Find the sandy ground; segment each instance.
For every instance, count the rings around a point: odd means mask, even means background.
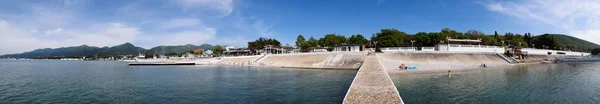
[[[365,54],[347,53],[333,53],[329,54],[308,54],[286,55],[275,55],[269,56],[259,62],[257,62],[269,66],[279,66],[283,67],[306,68],[312,68],[335,69],[358,69],[362,63],[365,57]]]
[[[216,63],[219,65],[248,65],[252,64],[253,61],[260,57],[261,56],[244,56],[242,57],[226,57],[220,58],[218,62]]]
[[[337,53],[331,52],[333,53],[319,53],[297,54],[292,54],[270,55],[266,55],[261,61],[260,55],[254,56],[226,57],[218,58],[216,62],[211,60],[211,65],[220,65],[243,66],[256,66],[273,67],[296,68],[319,69],[350,69],[357,70],[360,66],[365,58],[366,54],[359,52],[355,52]]]
[[[315,55],[304,55],[284,56],[269,56],[262,60],[260,63],[263,63],[267,65],[274,66],[283,66],[298,67],[302,66],[307,67],[312,67],[313,64],[316,63],[320,62],[324,60],[332,54],[317,54]]]
[[[428,72],[441,72],[449,70],[472,70],[480,68],[480,65],[484,63],[489,67],[507,66],[509,64],[498,56],[494,54],[482,54],[462,53],[458,54],[452,53],[378,53],[377,56],[381,62],[381,63],[389,73],[406,72],[413,72],[411,71],[401,70],[400,71],[398,67],[402,64],[409,66],[415,66],[419,69],[415,71]]]

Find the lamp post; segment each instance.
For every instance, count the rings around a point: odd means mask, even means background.
[[[377,45],[378,41],[373,41],[373,42],[375,46],[375,52],[377,48]]]

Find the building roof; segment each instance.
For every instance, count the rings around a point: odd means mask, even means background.
[[[448,42],[471,42],[480,43],[483,41],[479,40],[467,39],[447,39]]]
[[[238,52],[250,52],[250,50],[232,50],[228,51],[225,51],[225,53]]]
[[[333,47],[349,46],[362,46],[362,44],[343,44],[341,45],[337,45]]]
[[[192,51],[195,53],[199,53],[204,51],[204,49],[196,49]]]

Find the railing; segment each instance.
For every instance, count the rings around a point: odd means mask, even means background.
[[[499,53],[496,54],[499,56],[506,61],[507,61],[507,62],[512,64],[513,63],[517,63],[519,62],[514,59],[506,56],[506,55]]]

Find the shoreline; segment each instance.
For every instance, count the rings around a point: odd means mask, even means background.
[[[490,66],[483,68],[463,68],[445,69],[428,69],[410,70],[412,71],[407,70],[391,69],[387,69],[389,74],[393,75],[397,75],[416,74],[433,74],[448,73],[448,70],[450,70],[453,72],[469,72],[481,70],[491,69],[495,69],[511,67],[524,66],[538,65],[549,64],[557,64],[555,63],[551,63],[537,62],[533,62],[531,63],[522,63],[514,64],[502,65]]]

